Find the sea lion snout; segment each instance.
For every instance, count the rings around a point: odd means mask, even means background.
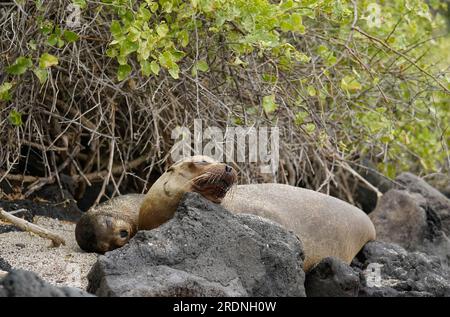
[[[207,156],[198,155],[185,158],[178,161],[168,168],[166,172],[153,184],[146,196],[139,210],[138,225],[139,230],[150,230],[159,226],[172,218],[181,199],[184,193],[189,192],[197,192],[207,199],[215,203],[220,203],[230,189],[237,182],[237,174],[234,168],[226,164],[218,162],[212,158]]]
[[[208,199],[216,203],[220,203],[227,193],[237,180],[237,174],[235,170],[230,166],[222,163],[211,163],[207,166],[204,169],[197,177],[193,178],[192,183],[192,190],[199,193]]]

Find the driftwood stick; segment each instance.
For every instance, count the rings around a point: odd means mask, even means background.
[[[65,245],[66,244],[64,239],[58,235],[46,229],[31,223],[25,220],[12,215],[1,208],[0,209],[0,218],[16,226],[25,231],[31,232],[43,238],[49,239],[53,242],[53,246],[57,247],[61,245]]]

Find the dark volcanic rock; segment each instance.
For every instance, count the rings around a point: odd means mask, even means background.
[[[11,265],[5,260],[1,257],[0,258],[0,270],[3,271],[10,272],[12,269]]]
[[[450,283],[448,270],[442,266],[438,257],[428,255],[418,252],[409,252],[397,245],[378,241],[373,241],[367,243],[352,263],[352,267],[356,270],[360,272],[361,283],[359,296],[450,296]]]
[[[304,257],[300,242],[297,237],[280,226],[256,216],[247,215],[235,216],[219,205],[214,204],[195,193],[186,193],[180,204],[174,218],[156,229],[149,231],[141,231],[125,246],[100,257],[89,274],[88,290],[100,296],[305,296],[304,283],[304,274],[302,267]]]
[[[21,270],[14,270],[0,281],[0,297],[90,297],[93,295],[76,288],[66,287],[61,287],[61,288],[53,286],[45,282],[32,272]]]
[[[393,189],[382,196],[375,211],[369,215],[376,228],[377,234],[377,239],[388,242],[396,243],[409,250],[420,250],[425,251],[429,244],[442,239],[446,240],[442,230],[442,226],[439,215],[436,214],[433,209],[429,208],[427,201],[421,195]]]
[[[421,195],[426,201],[427,207],[439,216],[442,226],[443,231],[448,235],[450,234],[450,200],[438,190],[434,188],[422,179],[410,173],[401,173],[395,180],[399,185],[404,187],[408,191],[412,193],[416,193]]]
[[[316,265],[306,274],[305,281],[305,289],[307,297],[354,297],[358,295],[360,284],[359,274],[353,270],[350,266],[339,259],[332,257],[327,257]]]
[[[432,199],[428,199],[418,193],[414,193],[404,190],[391,189],[381,197],[375,210],[369,215],[376,228],[377,236],[377,240],[398,244],[409,251],[418,251],[437,256],[448,265],[450,258],[450,240],[445,232],[443,223],[440,215],[444,214],[442,209],[439,210],[440,214],[435,210],[438,210]]]
[[[438,190],[448,198],[450,199],[450,174],[436,173],[435,174],[431,174],[424,177],[424,180],[434,188]]]
[[[17,231],[21,231],[22,230],[13,225],[5,224],[0,224],[0,234],[4,233]]]

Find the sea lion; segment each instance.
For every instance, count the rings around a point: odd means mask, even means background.
[[[120,247],[127,243],[132,236],[137,232],[137,218],[139,209],[144,199],[144,195],[138,194],[129,194],[115,197],[110,200],[100,204],[96,207],[91,209],[82,215],[75,228],[75,234],[76,240],[81,249],[87,252],[91,252],[104,253]]]
[[[339,199],[312,190],[281,184],[261,184],[239,185],[233,188],[232,193],[223,199],[222,204],[225,208],[234,213],[249,213],[269,219],[280,224],[297,235],[302,242],[305,255],[304,270],[308,271],[323,259],[332,256],[339,258],[349,264],[355,256],[367,242],[375,239],[376,235],[374,226],[369,217],[361,210]]]
[[[195,156],[175,164],[154,184],[145,198],[139,212],[139,230],[147,230],[155,228],[170,219],[173,215],[183,194],[189,191],[197,191],[215,203],[221,203],[225,208],[234,213],[251,213],[275,221],[296,234],[302,242],[305,254],[304,269],[306,271],[326,257],[332,256],[337,257],[349,264],[354,257],[367,242],[375,239],[375,228],[368,216],[361,210],[341,200],[315,191],[282,184],[263,184],[241,185],[233,187],[231,193],[224,196],[236,176],[224,172],[224,164],[220,164],[208,157],[200,156]],[[225,190],[217,191],[217,184],[223,184]],[[205,190],[209,193],[211,187],[213,195],[205,195]]]

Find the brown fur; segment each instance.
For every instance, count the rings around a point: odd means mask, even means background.
[[[76,240],[81,249],[88,252],[93,252],[102,253],[113,250],[126,244],[129,240],[137,231],[137,212],[143,200],[143,195],[135,194],[130,194],[116,197],[99,205],[85,213],[78,222],[75,229],[75,234]],[[123,235],[126,231],[126,236],[121,236],[121,231]]]
[[[206,156],[194,156],[176,163],[169,168],[153,185],[145,197],[139,212],[138,226],[139,230],[149,230],[157,227],[172,218],[175,211],[184,193],[193,191],[201,194],[208,199],[219,204],[230,187],[237,180],[236,172],[225,164],[219,163]]]
[[[239,185],[233,188],[232,192],[223,199],[222,205],[233,213],[251,213],[275,221],[296,234],[302,242],[305,255],[304,270],[308,271],[325,257],[334,256],[349,264],[354,257],[367,242],[375,239],[375,228],[368,216],[361,210],[343,201],[327,195],[307,189],[281,184],[253,184],[251,185]]]

